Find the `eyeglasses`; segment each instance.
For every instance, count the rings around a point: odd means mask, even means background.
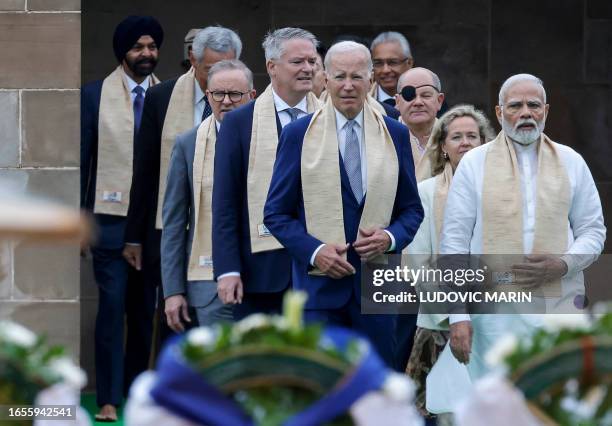
[[[396,68],[400,66],[404,63],[410,58],[407,57],[403,59],[374,59],[372,62],[374,68],[383,68],[386,63],[388,67],[392,68]]]
[[[212,99],[217,102],[222,102],[227,95],[229,98],[232,103],[236,103],[240,101],[244,95],[248,94],[248,92],[230,91],[215,91],[211,92],[207,92],[212,95]]]

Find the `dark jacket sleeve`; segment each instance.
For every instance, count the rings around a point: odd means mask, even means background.
[[[215,279],[219,276],[229,272],[242,272],[240,249],[241,242],[239,234],[242,218],[243,198],[246,193],[244,186],[244,174],[240,130],[240,117],[237,112],[226,114],[219,132],[215,149],[213,190],[212,203],[212,238],[214,271]]]
[[[165,298],[178,294],[185,294],[187,263],[187,242],[188,238],[187,229],[189,222],[191,199],[191,194],[185,148],[187,135],[183,134],[178,137],[172,151],[167,179],[167,187],[163,203],[162,215],[163,223],[163,229],[161,241],[161,260],[163,292]]]
[[[98,138],[98,125],[99,105],[101,93],[102,81],[98,81],[83,86],[81,92],[81,125],[80,146],[81,150],[80,155],[80,204],[81,208],[92,210],[95,198],[95,176],[97,164]]]
[[[264,210],[264,223],[270,231],[289,252],[294,258],[298,259],[301,263],[308,264],[313,253],[323,243],[318,239],[307,233],[305,225],[298,217],[299,211],[302,206],[301,167],[301,156],[304,133],[309,122],[305,117],[296,122],[288,125],[284,128],[279,143],[270,186]]]
[[[150,209],[156,209],[156,202],[158,190],[161,138],[163,123],[159,121],[158,106],[159,106],[158,93],[150,88],[145,97],[140,129],[135,141],[133,163],[133,174],[131,187],[125,239],[129,243],[142,243],[145,238],[148,220],[150,220]]]

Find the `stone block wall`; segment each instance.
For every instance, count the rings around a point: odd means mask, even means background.
[[[0,118],[0,186],[14,193],[40,196],[77,208],[79,204],[79,100],[81,57],[81,25],[80,0],[1,0],[0,5]],[[80,354],[79,271],[79,249],[75,244],[35,243],[0,240],[0,318],[10,318],[48,336],[51,343],[66,345],[76,358]]]

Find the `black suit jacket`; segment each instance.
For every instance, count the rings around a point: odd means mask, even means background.
[[[139,243],[143,244],[146,257],[158,260],[161,232],[155,229],[155,225],[160,173],[161,138],[163,126],[171,95],[177,80],[172,79],[149,88],[145,98],[140,129],[134,146],[133,175],[125,236],[125,241],[129,243]]]

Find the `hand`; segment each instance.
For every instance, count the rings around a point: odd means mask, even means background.
[[[181,294],[176,294],[165,299],[165,313],[168,325],[174,332],[181,333],[185,331],[185,328],[182,321],[183,320],[189,323],[191,322],[188,311],[188,305],[185,297]]]
[[[217,287],[217,292],[221,301],[225,304],[239,304],[242,302],[243,294],[243,284],[240,276],[235,276],[231,275],[222,278],[218,280]]]
[[[555,280],[560,278],[566,274],[568,269],[567,264],[559,257],[551,255],[529,255],[525,257],[526,263],[516,264],[512,265],[512,271],[517,275],[516,284],[532,287],[546,282]]]
[[[349,244],[344,245],[330,244],[325,244],[317,253],[314,260],[315,266],[321,271],[332,278],[339,279],[356,273],[355,268],[346,260],[341,256],[348,251]]]
[[[391,244],[391,239],[388,233],[382,229],[378,228],[361,229],[360,227],[359,233],[363,238],[353,243],[353,247],[362,260],[367,260],[384,253],[388,250]]]
[[[473,331],[471,321],[460,321],[450,325],[450,347],[453,354],[459,362],[465,364],[469,363],[471,350],[472,338]]]
[[[128,263],[137,270],[140,272],[142,264],[142,244],[125,244],[123,252],[123,256]]]

